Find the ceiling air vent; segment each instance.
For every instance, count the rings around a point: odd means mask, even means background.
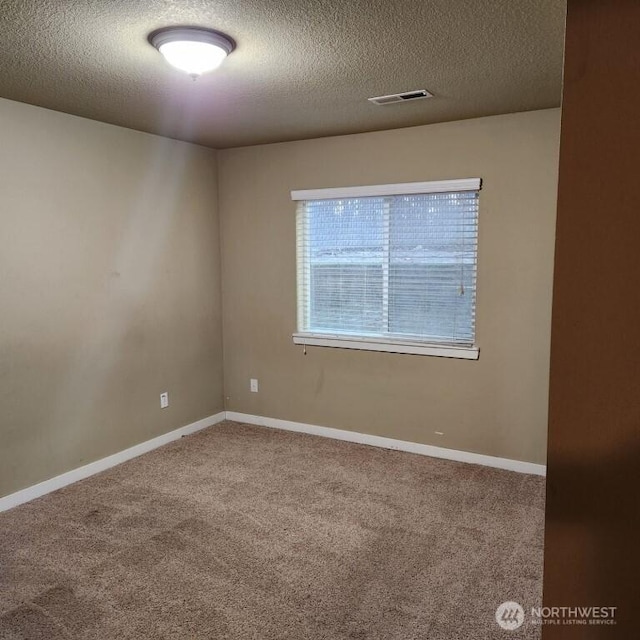
[[[368,101],[378,105],[384,105],[434,97],[431,93],[425,89],[417,90],[400,93],[368,98]]]

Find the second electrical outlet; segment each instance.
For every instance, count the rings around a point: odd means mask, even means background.
[[[250,379],[250,391],[256,393],[258,392],[258,379]]]

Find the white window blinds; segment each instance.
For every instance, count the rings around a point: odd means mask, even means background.
[[[381,195],[356,195],[370,188],[300,192],[291,194],[299,200],[297,213],[298,331],[303,334],[405,340],[460,346],[473,346],[475,336],[475,308],[479,179],[389,186],[386,196],[384,186],[371,188]],[[330,193],[331,198],[322,198],[323,193]],[[433,187],[436,192],[424,192]]]

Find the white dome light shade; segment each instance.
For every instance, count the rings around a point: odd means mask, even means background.
[[[171,65],[195,77],[218,68],[224,59],[235,48],[232,40],[220,33],[210,30],[198,28],[177,27],[164,29],[154,32],[149,39],[152,45],[156,47]]]
[[[168,63],[178,69],[186,72],[191,75],[199,75],[215,69],[220,66],[227,54],[224,50],[214,45],[202,42],[175,41],[163,44],[159,48],[160,53],[164,56]]]

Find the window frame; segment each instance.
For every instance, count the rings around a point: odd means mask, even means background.
[[[381,336],[363,336],[356,334],[352,335],[340,333],[320,333],[300,331],[300,327],[304,326],[299,295],[299,281],[297,285],[296,303],[298,318],[297,330],[292,336],[294,344],[306,346],[318,346],[395,353],[434,356],[474,360],[478,360],[480,348],[474,343],[470,346]],[[327,200],[335,199],[454,192],[465,191],[480,191],[483,181],[479,178],[464,179],[335,188],[296,190],[291,191],[291,200],[296,201]],[[300,277],[300,246],[296,246],[296,258],[298,278]]]

